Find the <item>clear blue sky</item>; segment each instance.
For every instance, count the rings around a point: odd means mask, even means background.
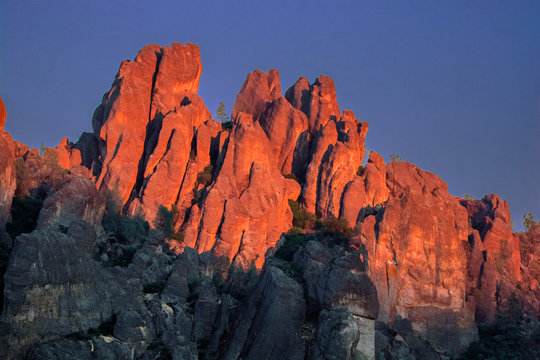
[[[4,100],[8,114],[6,129],[15,139],[35,147],[42,143],[54,147],[64,135],[75,142],[82,131],[91,131],[91,117],[104,92],[108,91],[121,60],[134,58],[141,47],[150,43],[168,45],[174,41],[197,43],[201,50],[203,72],[199,92],[213,113],[222,99],[230,112],[237,93],[248,72],[258,68],[264,71],[274,67],[279,70],[284,91],[301,75],[312,81],[321,73],[331,76],[335,80],[340,108],[353,110],[357,118],[370,124],[366,145],[385,156],[394,153],[441,177],[454,195],[471,194],[477,198],[494,191],[509,201],[515,222],[519,225],[522,213],[531,212],[540,219],[540,1],[343,1],[178,1],[76,0],[55,1],[0,0],[0,95]]]

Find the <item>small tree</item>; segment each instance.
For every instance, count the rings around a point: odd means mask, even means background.
[[[524,214],[522,218],[522,223],[524,227],[528,230],[534,225],[537,224],[537,223],[534,218],[534,217],[530,211],[528,214]]]
[[[42,157],[43,158],[46,151],[47,150],[46,147],[43,142],[41,142],[39,152],[40,157]]]
[[[389,155],[389,156],[392,162],[393,161],[402,161],[402,158],[398,155],[393,153]]]
[[[222,101],[220,104],[217,109],[216,112],[216,117],[223,123],[229,122],[230,120],[226,113],[225,106]]]
[[[463,196],[463,199],[466,200],[473,200],[474,198],[473,196],[467,193],[466,192]]]

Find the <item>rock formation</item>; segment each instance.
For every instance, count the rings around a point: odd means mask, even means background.
[[[386,183],[391,195],[385,206],[364,217],[360,225],[360,232],[364,238],[370,264],[370,276],[376,286],[380,304],[379,319],[392,324],[397,317],[411,320],[414,331],[427,341],[439,352],[452,356],[464,350],[470,342],[476,338],[476,327],[474,323],[474,305],[467,302],[466,293],[466,270],[467,258],[464,246],[468,236],[467,213],[457,199],[448,194],[446,184],[435,175],[424,171],[409,163],[403,162],[391,162],[387,167]]]
[[[533,274],[537,274],[535,267],[535,246],[527,241],[529,236],[523,235],[523,244],[520,243],[520,237],[512,233],[511,216],[507,201],[502,201],[497,194],[489,194],[481,200],[462,200],[461,202],[468,212],[470,218],[471,232],[469,236],[469,262],[468,266],[469,278],[469,292],[476,302],[476,318],[481,321],[493,321],[497,311],[508,310],[510,299],[516,298],[534,314],[540,313],[540,294],[538,286],[538,281]],[[535,234],[534,228],[530,235]]]
[[[0,351],[12,358],[112,357],[193,359],[200,358],[246,359],[273,358],[450,358],[460,355],[478,336],[476,322],[493,322],[497,312],[510,310],[516,298],[533,317],[540,313],[540,252],[538,227],[519,235],[513,234],[508,204],[492,193],[481,200],[462,200],[449,195],[446,183],[433,174],[406,162],[386,162],[374,151],[363,165],[368,124],[338,106],[333,79],[321,74],[311,85],[303,76],[282,95],[278,70],[250,72],[238,93],[229,128],[214,120],[197,92],[202,69],[197,45],[173,43],[170,47],[145,46],[133,61],[123,61],[110,91],[105,94],[92,119],[93,133],[83,133],[76,145],[63,138],[56,148],[41,153],[15,141],[3,130],[6,112],[0,99],[0,154],[0,200],[0,236],[8,220],[13,194],[44,199],[35,231],[16,237],[5,277],[5,304],[0,323]],[[296,221],[303,216],[312,218],[313,226],[300,228]]]
[[[6,119],[6,110],[2,100],[0,97],[0,179],[0,237],[4,230],[6,222],[10,219],[10,212],[12,200],[16,187],[16,175],[15,152],[13,140],[9,134],[3,130]]]

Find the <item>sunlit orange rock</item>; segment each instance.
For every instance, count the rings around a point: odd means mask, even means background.
[[[56,147],[55,149],[48,149],[48,151],[53,151],[56,153],[57,161],[58,165],[64,169],[68,170],[73,174],[90,178],[91,174],[88,168],[82,165],[82,159],[80,150],[74,147],[74,144],[70,143],[67,137],[64,137]]]
[[[281,96],[281,88],[279,74],[278,70],[272,69],[265,73],[257,69],[253,73],[249,73],[238,94],[233,108],[232,117],[234,118],[241,112],[252,115],[253,119],[257,121],[268,105],[274,100]]]
[[[9,134],[3,130],[6,118],[6,111],[2,100],[0,97],[0,233],[4,228],[6,223],[9,219],[12,199],[16,189],[16,175],[15,152],[13,140]]]
[[[262,128],[270,141],[271,148],[278,163],[278,167],[284,175],[293,173],[293,162],[298,152],[297,146],[299,138],[302,139],[307,129],[307,118],[304,113],[296,109],[283,97],[279,97],[269,104],[267,110],[260,116],[259,121]]]
[[[0,131],[2,131],[4,130],[4,126],[6,119],[7,116],[5,106],[0,96]]]
[[[148,128],[146,147],[141,163],[145,173],[139,172],[143,179],[139,179],[133,194],[134,198],[130,205],[130,213],[136,213],[140,208],[148,220],[152,221],[160,205],[170,208],[177,200],[182,187],[192,189],[192,184],[185,183],[185,173],[189,162],[194,160],[192,154],[192,143],[196,130],[205,121],[211,121],[211,116],[201,98],[193,93],[189,93],[189,99],[181,106],[170,112],[161,119],[156,119],[155,127]]]
[[[131,214],[144,214],[151,223],[160,205],[169,208],[177,202],[190,156],[193,139],[197,128],[212,117],[202,99],[196,94],[202,69],[199,51],[197,45],[173,43],[170,47],[161,48],[157,45],[150,45],[143,48],[133,62],[124,61],[110,91],[104,97],[103,103],[96,110],[93,121],[94,129],[99,139],[100,154],[97,160],[85,152],[86,148],[92,153],[92,139],[87,136],[82,151],[81,161],[96,170],[96,163],[102,164],[97,180],[98,189],[107,188],[114,191],[118,199]]]
[[[387,186],[390,191],[390,196],[385,208],[374,209],[374,214],[366,214],[359,227],[368,252],[370,277],[376,286],[379,300],[379,319],[391,323],[397,316],[410,319],[417,334],[426,340],[439,351],[450,355],[460,353],[477,335],[474,319],[474,304],[467,302],[466,292],[467,270],[467,258],[464,245],[468,237],[467,213],[457,200],[447,192],[447,185],[435,175],[406,162],[392,162],[387,165]]]
[[[240,113],[234,121],[235,125],[221,153],[215,168],[211,186],[205,191],[204,198],[201,203],[192,207],[185,228],[186,245],[196,248],[200,252],[211,250],[218,255],[224,255],[239,265],[247,267],[252,261],[259,269],[264,262],[264,255],[267,249],[274,246],[282,234],[290,228],[292,220],[292,214],[288,204],[288,199],[295,199],[299,193],[299,185],[293,180],[284,178],[277,166],[277,162],[271,151],[269,142],[259,124],[253,121],[251,115]]]
[[[305,182],[302,188],[302,200],[306,209],[311,212],[316,212],[324,216],[339,216],[343,191],[348,183],[354,180],[363,158],[365,147],[364,142],[368,127],[367,123],[360,123],[350,111],[345,111],[339,121],[331,120],[315,135],[312,147],[313,151],[305,175]]]
[[[522,281],[516,286],[523,297],[524,309],[537,317],[540,313],[540,228],[540,224],[533,224],[526,232],[521,232],[518,234],[520,241],[520,252],[522,264],[521,270],[522,276]]]
[[[102,145],[101,150],[102,171],[97,181],[98,188],[114,189],[122,204],[126,203],[136,182],[138,170],[138,163],[143,154],[147,125],[150,119],[150,109],[153,86],[153,81],[161,54],[161,47],[157,45],[148,45],[141,50],[134,61],[123,61],[110,91],[104,95],[102,104],[96,110],[93,120],[94,132],[98,134]]]
[[[508,308],[508,302],[512,296],[522,298],[521,292],[516,290],[516,286],[522,280],[521,261],[519,237],[512,233],[511,216],[507,202],[501,200],[497,194],[489,194],[481,200],[462,200],[461,202],[468,212],[472,229],[472,234],[469,238],[469,245],[471,254],[469,260],[474,267],[470,269],[472,286],[469,292],[475,298],[477,306],[477,319],[481,321],[492,321],[498,311],[502,311]],[[480,250],[483,256],[480,261],[477,254]],[[481,268],[476,264],[481,261]]]
[[[343,192],[341,211],[340,216],[346,218],[351,226],[354,226],[358,221],[361,209],[369,206],[374,207],[387,201],[389,196],[389,191],[386,185],[386,169],[384,159],[377,153],[372,151],[369,156],[368,163],[352,181],[347,184]]]

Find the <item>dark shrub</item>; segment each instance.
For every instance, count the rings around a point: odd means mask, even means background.
[[[285,234],[285,241],[279,248],[276,252],[274,256],[283,260],[290,262],[293,260],[293,257],[297,250],[305,246],[308,241],[310,240],[310,236],[302,233],[298,233],[294,234]]]
[[[163,290],[166,284],[166,282],[164,281],[157,281],[159,282],[155,282],[145,285],[144,285],[143,289],[144,293],[161,293]]]
[[[6,229],[9,235],[14,238],[23,233],[28,233],[35,230],[40,211],[43,205],[43,199],[29,196],[18,196],[13,199],[11,211],[12,222],[6,225]]]
[[[122,244],[135,244],[144,242],[150,227],[147,221],[141,216],[137,216],[131,217],[122,215],[121,212],[119,202],[112,196],[108,196],[105,213],[102,222],[103,227],[110,237],[112,236]]]

